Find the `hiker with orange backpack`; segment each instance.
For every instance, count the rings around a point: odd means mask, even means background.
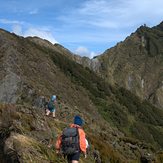
[[[54,119],[55,118],[56,106],[56,95],[53,95],[47,105],[46,114],[47,117],[51,112]]]
[[[58,137],[56,144],[56,152],[59,153],[61,152],[64,156],[64,157],[68,157],[67,158],[68,163],[77,163],[79,162],[80,154],[83,153],[86,159],[86,148],[85,133],[83,129],[82,130],[83,121],[80,116],[75,116],[74,119],[74,123],[70,125],[70,127],[64,129],[61,136]]]

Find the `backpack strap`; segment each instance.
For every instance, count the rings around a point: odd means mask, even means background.
[[[80,140],[79,131],[79,127],[76,127],[76,129],[78,140],[78,147],[77,147],[80,153]]]

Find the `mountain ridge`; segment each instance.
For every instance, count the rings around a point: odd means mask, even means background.
[[[133,93],[138,96],[142,99],[146,99],[154,105],[160,108],[163,108],[163,103],[162,99],[163,95],[162,85],[163,81],[163,77],[162,73],[163,69],[163,51],[162,47],[163,41],[162,22],[158,25],[150,28],[145,25],[139,27],[136,31],[126,38],[123,42],[117,43],[116,46],[106,50],[104,53],[90,60],[89,61],[88,57],[86,62],[84,58],[77,59],[77,62],[81,64],[86,67],[88,67],[94,71],[100,76],[114,86],[116,84],[129,90]],[[92,61],[95,64],[92,67]],[[96,60],[96,62],[93,61]]]
[[[117,161],[122,162],[138,162],[143,153],[148,153],[157,157],[156,151],[163,146],[161,136],[162,138],[163,115],[162,111],[152,106],[147,101],[141,101],[135,96],[123,88],[114,87],[90,70],[75,62],[74,57],[65,49],[60,45],[57,50],[54,45],[49,44],[50,48],[41,44],[32,41],[28,38],[21,37],[8,33],[0,32],[0,60],[1,64],[0,75],[1,80],[0,87],[0,99],[1,103],[0,110],[0,135],[3,141],[2,150],[7,157],[9,153],[3,148],[8,149],[7,142],[16,143],[20,137],[28,142],[35,142],[36,146],[31,150],[39,149],[40,153],[38,154],[39,158],[43,157],[44,159],[48,157],[49,162],[51,157],[54,161],[61,161],[55,156],[50,156],[46,153],[47,147],[40,143],[41,136],[45,139],[37,124],[47,124],[45,128],[55,128],[56,136],[60,133],[63,128],[72,120],[74,115],[78,114],[82,116],[86,122],[85,129],[91,144],[99,150],[103,162],[113,162]],[[38,102],[43,95],[47,100],[54,91],[57,96],[60,108],[57,113],[59,121],[51,121],[50,117],[45,120],[43,110],[39,111]],[[18,154],[22,153],[20,160],[26,161],[23,157],[23,151],[19,150],[23,142],[19,142],[17,146],[13,147]],[[69,118],[62,118],[62,110],[66,112],[67,108],[69,113]],[[8,124],[7,129],[12,126],[13,130],[9,131],[10,135],[6,134],[6,128],[5,124]],[[31,156],[36,161],[34,155],[30,154],[30,148],[27,148],[29,157],[27,162]],[[140,133],[142,125],[145,132]],[[12,103],[12,105],[5,105],[2,103]],[[91,155],[88,160],[93,163]],[[50,135],[51,131],[45,130]],[[30,134],[31,131],[38,134]],[[7,138],[3,137],[3,135],[7,135]],[[5,119],[7,113],[9,116]],[[7,121],[12,123],[7,123]],[[65,122],[63,126],[63,121]]]

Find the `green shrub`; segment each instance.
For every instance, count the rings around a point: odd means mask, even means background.
[[[148,127],[150,133],[153,137],[154,139],[160,146],[161,147],[163,148],[163,129],[161,129],[157,127],[150,125]]]
[[[138,139],[147,143],[153,143],[154,145],[154,141],[153,137],[144,123],[140,122],[135,122],[130,128],[130,130],[134,138]]]

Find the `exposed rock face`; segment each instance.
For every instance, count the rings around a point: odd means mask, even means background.
[[[15,73],[11,72],[10,73],[6,75],[4,79],[1,81],[0,86],[0,101],[2,101],[6,103],[16,103],[16,102],[18,98],[17,94],[18,92],[18,90],[20,87],[19,88],[20,82],[21,81],[19,75],[18,77]]]
[[[20,76],[15,73],[17,68],[17,72],[19,69],[19,67],[17,67],[17,63],[18,57],[17,51],[13,47],[17,45],[17,42],[12,41],[12,39],[11,35],[2,30],[0,30],[0,63],[1,61],[0,70],[0,81],[1,79],[0,86],[0,101],[2,101],[6,103],[14,103],[17,101],[19,92],[21,87],[21,80]]]
[[[84,67],[88,67],[89,68],[98,74],[99,74],[100,66],[101,68],[101,62],[97,59],[99,58],[90,59],[87,57],[81,57],[77,55],[73,55],[72,59],[76,62],[84,66]]]

